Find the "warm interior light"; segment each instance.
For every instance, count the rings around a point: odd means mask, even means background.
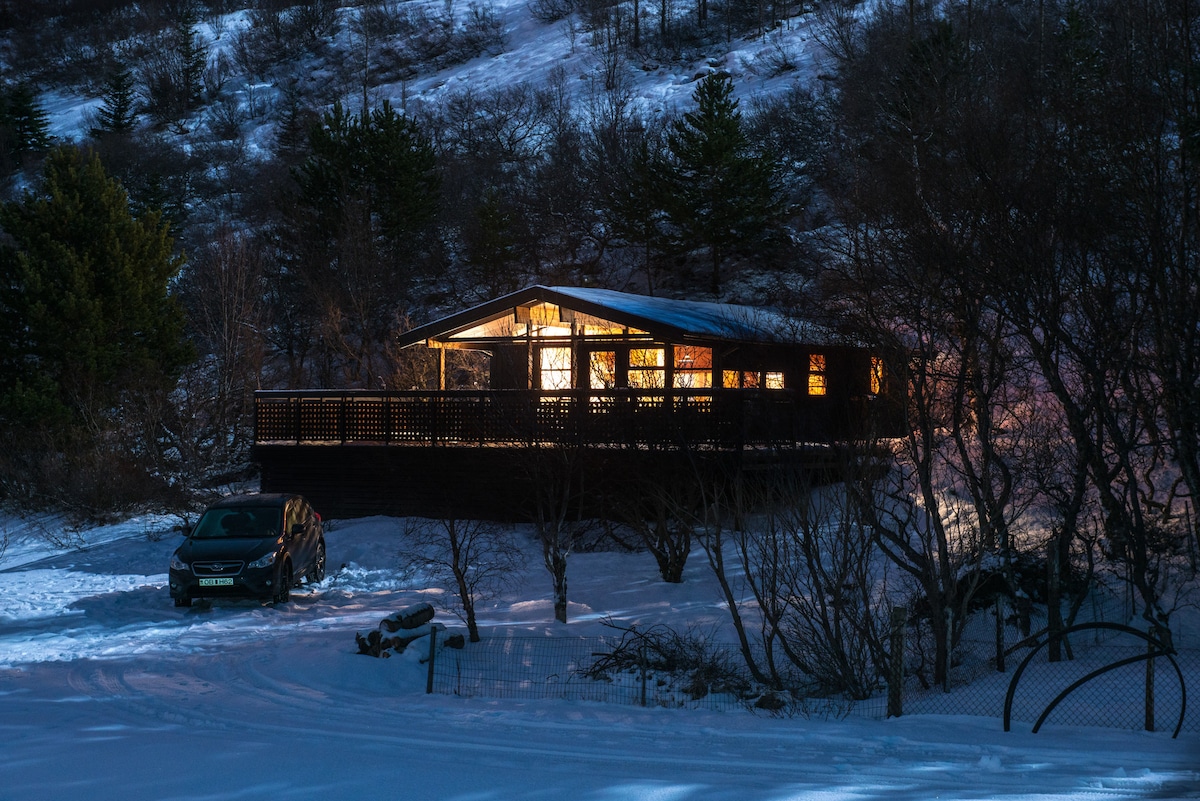
[[[594,351],[589,354],[589,383],[591,389],[614,389],[616,385],[616,353],[612,351]]]
[[[686,345],[688,346],[674,346],[674,387],[679,388],[712,388],[712,352],[711,348]]]
[[[546,390],[565,390],[572,388],[571,363],[571,350],[567,347],[541,347],[540,355],[541,389]]]
[[[808,395],[825,395],[827,390],[826,375],[826,360],[824,355],[818,354],[811,354],[809,358]]]
[[[628,384],[630,388],[660,388],[664,387],[665,363],[665,352],[663,348],[632,348],[629,352]]]

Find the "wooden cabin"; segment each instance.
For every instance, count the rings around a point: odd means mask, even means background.
[[[597,499],[609,477],[689,469],[702,462],[723,475],[746,466],[790,465],[820,459],[834,442],[899,433],[904,384],[889,372],[881,355],[827,329],[773,311],[737,305],[665,299],[591,288],[532,286],[413,329],[399,338],[401,347],[430,347],[438,352],[437,388],[402,391],[265,391],[257,393],[254,458],[261,465],[263,490],[301,491],[328,514],[342,516],[379,513],[523,519],[539,472],[530,465],[551,451],[571,454],[572,468]],[[482,352],[490,365],[486,388],[456,388],[448,375],[446,353],[455,349]]]

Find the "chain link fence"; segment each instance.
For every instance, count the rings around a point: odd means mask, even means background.
[[[721,711],[754,710],[774,714],[884,718],[888,713],[888,688],[882,683],[877,694],[864,700],[816,696],[797,678],[785,692],[770,692],[750,679],[739,649],[733,644],[706,644],[704,653],[687,664],[666,664],[661,656],[631,647],[629,638],[532,636],[514,632],[499,632],[459,649],[439,649],[430,668],[430,691],[458,696],[528,700],[550,699]],[[1180,647],[1170,659],[1160,654],[1148,663],[1146,642],[1111,631],[1089,631],[1066,638],[1056,663],[1042,647],[1025,666],[1012,698],[1011,717],[1013,730],[1030,729],[1057,698],[1043,725],[1099,726],[1173,732],[1184,709],[1186,687],[1200,688],[1200,650]],[[906,631],[906,665],[900,698],[902,714],[1002,716],[1012,676],[1044,637],[1028,639],[1005,623],[997,640],[965,636],[954,652],[947,681],[932,686],[919,634],[911,627]],[[1182,718],[1182,731],[1200,733],[1200,704],[1193,702]],[[989,616],[985,612],[967,633],[977,635]],[[997,643],[1003,643],[1003,670],[997,668]],[[1059,700],[1058,696],[1076,683],[1080,685]]]

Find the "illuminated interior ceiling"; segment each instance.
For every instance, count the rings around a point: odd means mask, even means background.
[[[503,314],[451,334],[440,341],[446,344],[458,343],[462,344],[492,342],[525,338],[531,335],[538,338],[568,338],[574,335],[590,338],[617,337],[649,337],[648,331],[621,325],[612,321],[544,302],[515,307],[511,313]]]

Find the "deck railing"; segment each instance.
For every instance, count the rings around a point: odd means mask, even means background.
[[[281,444],[502,445],[543,443],[576,445],[733,447],[779,445],[823,439],[815,409],[801,409],[797,395],[789,390],[661,390],[477,391],[261,391],[256,393],[255,441],[258,445]]]

